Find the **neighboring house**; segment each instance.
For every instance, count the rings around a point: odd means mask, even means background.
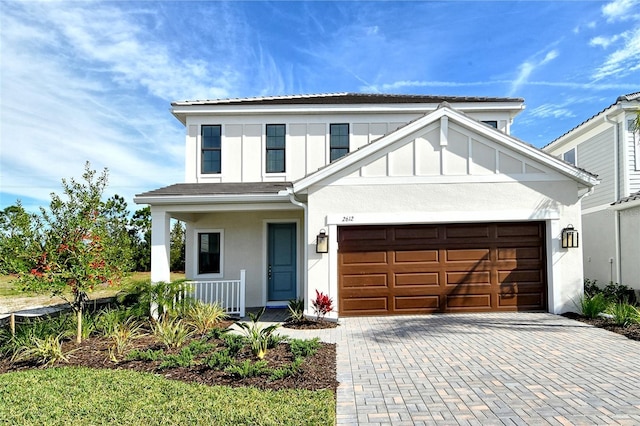
[[[601,183],[582,202],[582,218],[583,228],[581,243],[584,255],[584,278],[596,280],[603,285],[611,282],[624,284],[640,290],[640,204],[638,200],[640,188],[640,135],[632,124],[640,108],[640,92],[619,97],[615,102],[543,148],[548,153],[597,175]]]
[[[337,309],[329,316],[420,313],[534,310],[558,313],[575,309],[573,301],[582,293],[582,257],[580,249],[560,247],[561,230],[571,223],[581,232],[580,200],[598,182],[595,176],[509,136],[512,119],[524,108],[522,99],[503,98],[338,94],[180,102],[172,103],[172,112],[186,127],[186,182],[136,195],[135,202],[152,206],[152,281],[169,281],[169,241],[171,217],[186,222],[186,275],[191,281],[233,280],[246,270],[246,306],[284,306],[289,299],[304,298],[308,315],[313,313],[309,302],[317,290],[332,296]]]

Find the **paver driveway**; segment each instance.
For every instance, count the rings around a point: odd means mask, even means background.
[[[323,340],[337,343],[337,372],[340,383],[337,398],[337,421],[339,425],[418,424],[633,424],[640,425],[640,343],[610,332],[551,314],[528,313],[498,314],[479,314],[344,318],[339,328],[318,332]],[[284,334],[303,335],[294,332],[283,329]]]

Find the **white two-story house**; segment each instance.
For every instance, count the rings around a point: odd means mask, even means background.
[[[640,134],[633,124],[640,109],[640,92],[619,96],[615,102],[558,138],[543,148],[548,153],[596,174],[601,182],[582,202],[584,273],[586,278],[598,281],[603,285],[613,282],[627,285],[640,291]]]
[[[305,299],[307,314],[312,314],[309,301],[317,289],[333,298],[336,310],[330,316],[529,310],[559,312],[575,309],[573,302],[582,292],[582,257],[580,248],[562,248],[563,230],[572,224],[576,232],[581,232],[580,199],[598,182],[595,176],[510,136],[511,121],[524,107],[522,98],[499,98],[389,95],[341,93],[331,94],[178,102],[172,103],[172,113],[186,128],[185,182],[139,194],[134,201],[152,206],[152,281],[169,281],[169,238],[171,217],[187,223],[186,278],[199,282],[235,279],[246,270],[246,306],[282,306],[292,299]]]

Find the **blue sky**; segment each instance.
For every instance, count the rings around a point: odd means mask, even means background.
[[[30,211],[49,204],[51,191],[60,193],[60,179],[80,176],[87,160],[96,169],[109,168],[109,192],[124,196],[133,212],[136,208],[132,195],[184,180],[184,127],[169,113],[170,101],[314,93],[348,92],[523,97],[527,108],[514,121],[511,134],[539,148],[612,103],[619,95],[640,91],[640,0],[576,1],[306,2],[123,1],[87,2],[0,1],[0,210],[20,199]]]

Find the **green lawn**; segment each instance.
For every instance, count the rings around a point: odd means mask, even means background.
[[[15,425],[130,425],[134,424],[155,425],[187,425],[192,424],[215,425],[331,425],[335,423],[335,399],[331,390],[316,391],[296,390],[277,391],[264,391],[253,388],[234,388],[222,386],[209,386],[172,381],[158,375],[120,370],[97,370],[85,368],[61,367],[41,370],[30,370],[0,375],[0,424]]]
[[[0,297],[10,297],[15,296],[19,297],[24,296],[34,295],[37,293],[29,292],[23,292],[12,283],[16,280],[16,276],[4,275],[0,275]],[[150,272],[135,272],[123,279],[123,284],[129,283],[135,281],[146,280],[150,279]],[[112,287],[101,290],[100,296],[105,297],[113,295],[119,291],[121,287]],[[184,273],[175,273],[171,272],[171,279],[173,281],[183,279],[185,277]],[[45,292],[40,294],[48,294]]]
[[[32,293],[23,292],[17,288],[14,287],[13,283],[17,277],[9,275],[0,275],[0,297],[19,296],[24,296]]]

